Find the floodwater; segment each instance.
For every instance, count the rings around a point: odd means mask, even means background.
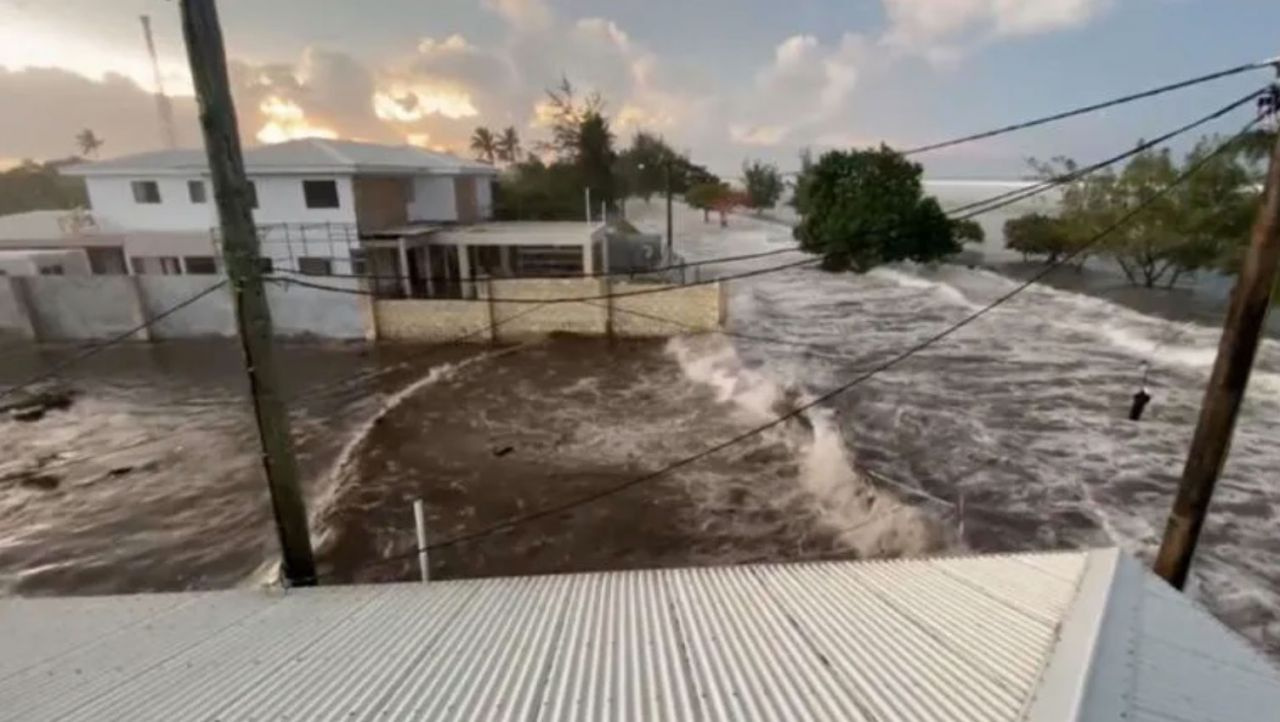
[[[903,556],[934,552],[1062,549],[1118,544],[1148,560],[1159,541],[1216,346],[1225,293],[1221,282],[1204,282],[1194,291],[1133,291],[1102,263],[1063,271],[951,337],[811,412],[664,476],[595,501],[431,552],[432,575],[450,577],[802,558]],[[431,542],[446,542],[499,522],[618,486],[763,424],[971,313],[1033,271],[992,241],[969,256],[972,265],[882,268],[860,277],[793,269],[731,283],[730,330],[755,339],[715,335],[626,342],[564,338],[498,349],[478,345],[436,349],[286,346],[281,355],[324,578],[329,582],[407,579],[416,576],[410,504],[425,499]],[[75,593],[221,587],[260,580],[275,548],[235,346],[224,343],[184,343],[116,348],[79,367],[67,380],[83,393],[72,409],[29,424],[0,420],[0,475],[39,468],[60,478],[56,490],[0,481],[0,589],[12,593]],[[1273,435],[1280,422],[1280,345],[1265,341],[1194,572],[1194,592],[1220,617],[1274,654],[1280,650],[1280,544],[1272,533],[1280,452]],[[677,249],[692,260],[753,252],[790,244],[787,227],[735,217],[727,230],[683,210],[677,214]],[[0,384],[16,381],[67,350],[17,351],[0,356]],[[1126,418],[1145,365],[1153,400],[1140,424]],[[662,209],[635,202],[631,213],[643,224],[657,224]],[[728,273],[792,262],[784,255],[723,268]],[[973,189],[951,189],[955,206]]]

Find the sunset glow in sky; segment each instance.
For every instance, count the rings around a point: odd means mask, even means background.
[[[883,142],[918,144],[1279,54],[1280,3],[1269,0],[788,0],[705,0],[700,2],[604,0],[385,0],[374,3],[340,0],[219,0],[235,95],[245,142],[273,142],[302,137],[352,137],[468,152],[467,140],[475,126],[513,127],[530,141],[546,136],[545,91],[566,75],[580,90],[601,92],[621,142],[639,129],[653,130],[721,172],[732,173],[748,156],[793,165],[798,149]],[[176,2],[160,0],[0,0],[0,159],[60,157],[74,153],[73,135],[88,126],[106,140],[105,157],[156,148],[160,140],[152,96],[155,86],[137,16],[151,15],[161,58],[162,81],[173,99],[184,145],[199,142]],[[1268,80],[1263,72],[1110,113],[930,156],[926,170],[934,175],[998,176],[1021,173],[1026,156],[1101,157],[1185,122]]]

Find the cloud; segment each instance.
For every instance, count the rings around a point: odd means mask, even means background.
[[[758,126],[738,124],[731,124],[729,127],[730,137],[733,142],[745,145],[770,146],[778,144],[789,132],[785,126]]]
[[[483,6],[488,10],[497,14],[513,26],[521,30],[543,30],[551,24],[553,15],[545,0],[483,0]]]
[[[0,98],[4,98],[5,109],[0,114],[0,157],[42,159],[68,156],[79,152],[73,140],[76,133],[89,127],[106,141],[101,153],[110,156],[158,148],[162,142],[154,96],[124,75],[107,73],[100,79],[92,79],[70,71],[56,68],[30,68],[13,71],[0,67]],[[180,143],[193,144],[199,139],[194,99],[177,97],[172,99]]]
[[[883,38],[886,45],[908,52],[935,58],[956,58],[964,48],[997,38],[1035,34],[1083,25],[1107,8],[1110,0],[881,0],[890,24]]]

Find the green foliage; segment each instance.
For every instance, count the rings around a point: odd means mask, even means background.
[[[729,187],[721,181],[697,183],[686,191],[684,197],[687,204],[692,207],[704,211],[704,222],[708,221],[710,211],[719,207],[730,193]]]
[[[746,205],[757,211],[774,207],[782,195],[784,185],[781,174],[776,166],[758,161],[744,162],[743,169],[743,175],[747,201]]]
[[[800,170],[795,179],[793,195],[789,203],[801,217],[807,213],[809,205],[808,200],[810,194],[809,184],[814,163],[811,149],[806,148],[801,150],[799,154]]]
[[[953,232],[956,239],[962,243],[982,243],[985,239],[985,232],[981,225],[971,219],[953,220],[952,222]]]
[[[583,181],[591,190],[593,199],[597,202],[602,201],[612,208],[615,199],[614,168],[617,157],[613,147],[614,137],[610,129],[609,120],[599,113],[593,111],[586,114],[581,120],[578,135],[579,144],[574,156],[575,161]]]
[[[1116,262],[1131,284],[1149,287],[1175,285],[1182,276],[1206,269],[1235,273],[1243,251],[1258,195],[1255,184],[1258,147],[1265,141],[1250,137],[1227,152],[1213,153],[1223,141],[1219,138],[1202,138],[1180,165],[1168,150],[1147,150],[1133,156],[1119,173],[1104,169],[1066,184],[1057,220],[1062,234],[1060,253],[1066,253],[1102,233],[1139,206],[1143,209],[1104,238],[1097,251]],[[1075,163],[1062,158],[1037,166],[1044,177],[1059,177],[1076,169]],[[1171,190],[1164,192],[1189,166],[1198,165],[1197,171]],[[1049,250],[1027,251],[1049,255]]]
[[[1006,221],[1003,228],[1006,247],[1022,254],[1024,259],[1030,256],[1046,256],[1046,263],[1054,263],[1071,251],[1074,247],[1065,223],[1061,219],[1038,213],[1029,213]]]
[[[494,199],[496,219],[505,220],[581,220],[584,215],[582,181],[576,166],[563,163],[545,164],[535,156],[531,156],[527,161],[510,166],[499,178]]]
[[[78,157],[40,164],[29,160],[9,170],[0,172],[0,215],[37,210],[67,209],[87,206],[87,196],[83,180],[77,177],[64,176],[58,173],[58,168],[81,161]]]
[[[807,172],[806,213],[794,232],[804,250],[823,255],[823,266],[829,270],[853,269],[862,272],[881,264],[904,260],[931,263],[961,250],[953,223],[947,218],[934,198],[923,196],[921,180],[922,168],[883,144],[879,149],[828,152]]]

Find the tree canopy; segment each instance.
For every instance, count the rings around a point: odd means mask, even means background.
[[[765,209],[774,207],[781,197],[784,186],[781,174],[775,165],[754,161],[743,163],[743,175],[747,206],[758,212]]]
[[[569,79],[562,79],[558,86],[547,91],[547,102],[551,119],[551,139],[534,145],[547,162],[534,155],[520,162],[517,151],[500,179],[494,209],[501,219],[578,219],[583,217],[583,189],[590,188],[594,205],[603,202],[612,208],[619,199],[633,193],[645,198],[664,192],[669,176],[672,193],[683,193],[693,184],[718,181],[714,175],[671,148],[660,136],[644,131],[637,132],[628,148],[618,151],[603,97],[593,93],[581,98]],[[495,152],[499,160],[506,160],[508,134],[515,134],[509,127],[496,141]]]
[[[78,157],[40,164],[29,160],[0,174],[0,215],[39,210],[69,209],[87,206],[87,196],[83,179],[59,174],[58,169],[65,165],[81,161]]]
[[[826,152],[802,177],[805,188],[804,215],[794,232],[803,249],[823,256],[823,267],[829,270],[854,270],[862,272],[881,264],[905,260],[930,263],[962,250],[956,226],[943,212],[935,198],[924,196],[921,182],[922,168],[887,146],[875,149]],[[972,228],[964,228],[965,233],[973,234]]]
[[[687,204],[695,209],[702,210],[704,214],[704,222],[708,221],[710,211],[719,208],[723,201],[731,192],[729,186],[722,181],[699,183],[689,188],[684,197]]]
[[[470,148],[475,152],[477,160],[491,163],[495,161],[498,150],[498,142],[491,130],[485,127],[477,127],[472,134],[470,141]]]
[[[1260,157],[1256,150],[1267,140],[1264,135],[1241,141],[1225,152],[1215,152],[1222,140],[1215,137],[1202,138],[1180,163],[1168,149],[1149,149],[1134,155],[1120,171],[1101,170],[1073,180],[1064,186],[1057,215],[1027,214],[1005,224],[1006,245],[1027,255],[1042,256],[1048,263],[1074,252],[1141,206],[1142,210],[1105,236],[1093,252],[1111,259],[1133,285],[1173,287],[1183,276],[1207,269],[1233,273],[1239,265],[1258,195],[1256,181]],[[1060,179],[1078,169],[1071,159],[1057,158],[1047,163],[1032,162],[1042,177]],[[1199,168],[1176,186],[1169,187],[1193,164]]]

